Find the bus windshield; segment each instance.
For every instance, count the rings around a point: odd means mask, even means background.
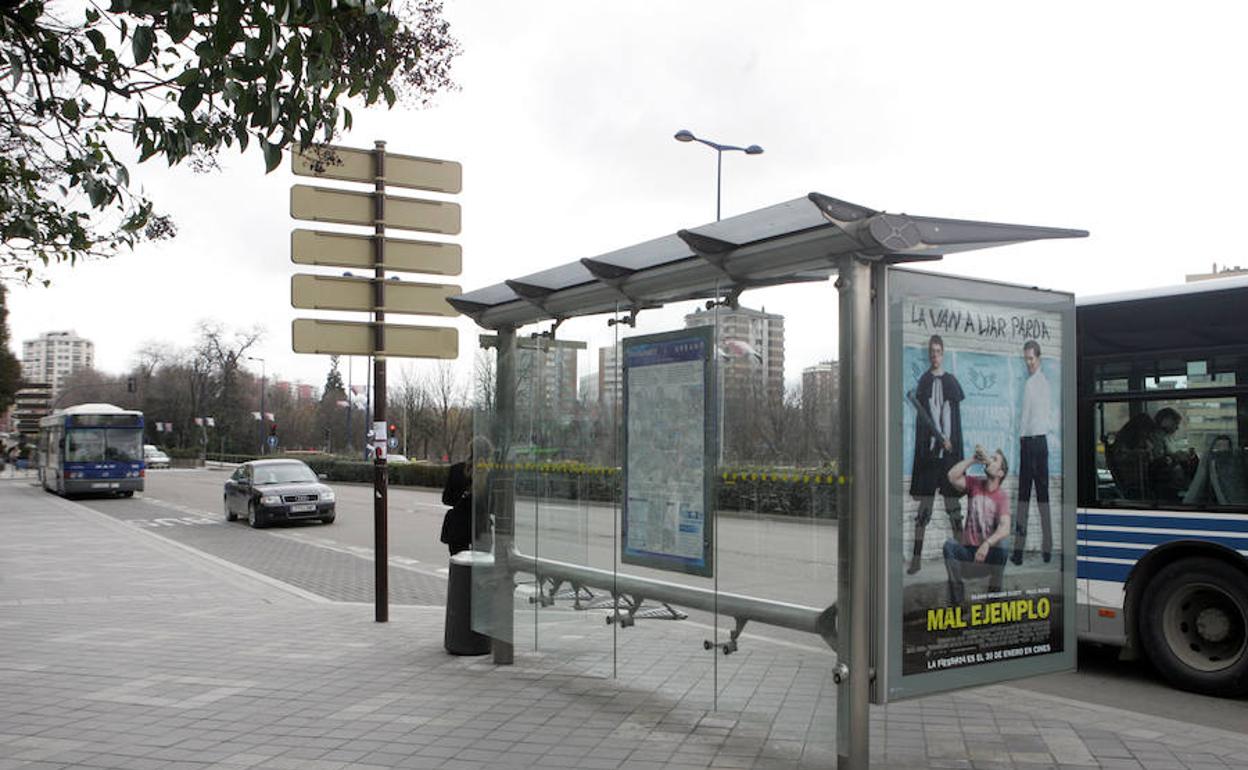
[[[142,460],[142,429],[71,429],[66,432],[66,462],[103,462],[107,461],[138,462]]]

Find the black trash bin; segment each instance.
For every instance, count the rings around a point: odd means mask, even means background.
[[[480,579],[480,570],[487,570],[493,566],[493,554],[480,551],[462,551],[450,557],[444,633],[444,646],[447,652],[456,655],[484,655],[491,651],[491,637],[475,632],[472,628],[472,601],[474,565]]]

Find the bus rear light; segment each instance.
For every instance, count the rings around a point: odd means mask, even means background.
[[[141,469],[137,472],[137,476],[140,478],[144,478],[145,476],[145,469]]]
[[[1098,616],[1104,618],[1115,618],[1117,614],[1115,610],[1104,608],[1098,608]]]

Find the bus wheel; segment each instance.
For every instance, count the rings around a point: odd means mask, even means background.
[[[1210,695],[1233,697],[1248,693],[1248,576],[1226,563],[1211,558],[1191,558],[1175,562],[1162,569],[1146,586],[1142,597],[1139,630],[1148,657],[1169,682],[1179,688]]]

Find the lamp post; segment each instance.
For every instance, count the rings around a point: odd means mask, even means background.
[[[722,144],[695,136],[692,132],[682,129],[673,136],[676,140],[682,142],[698,142],[714,149],[717,155],[716,217],[716,221],[721,220],[722,159],[724,151],[740,151],[748,155],[755,155],[764,153],[763,148],[755,144],[744,147]]]
[[[247,356],[248,360],[261,362],[262,368],[262,377],[260,395],[260,418],[259,422],[260,448],[260,455],[265,454],[265,400],[266,378],[266,362],[264,358],[259,357]]]

